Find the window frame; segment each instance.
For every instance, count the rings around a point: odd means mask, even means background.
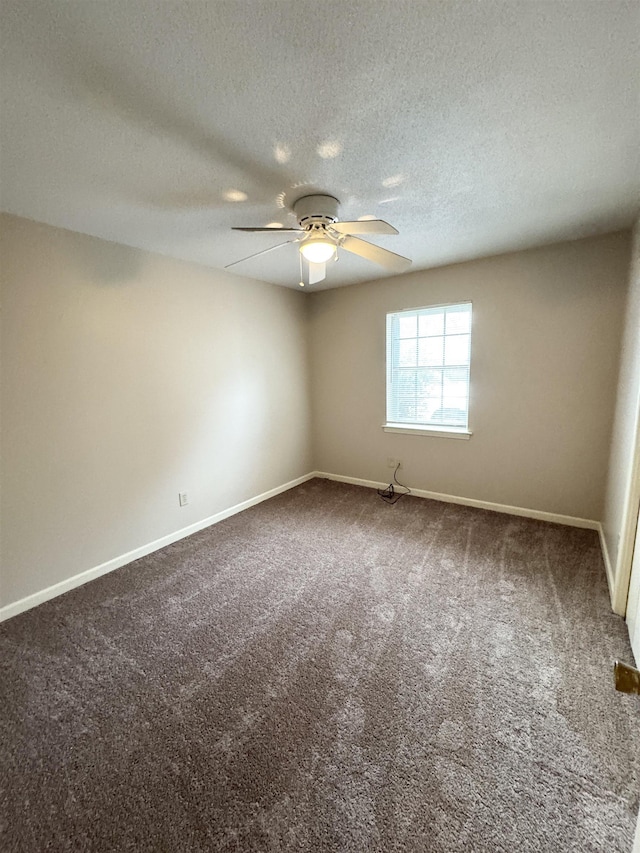
[[[471,345],[473,321],[473,300],[460,300],[460,301],[400,309],[386,313],[385,322],[385,417],[388,418],[391,381],[394,367],[390,356],[392,344],[390,333],[391,324],[390,317],[397,317],[403,313],[410,314],[422,311],[442,309],[460,306],[469,306],[469,310],[471,322],[469,329],[469,359],[468,372],[469,378],[467,400],[467,426],[442,425],[417,421],[396,422],[386,419],[381,428],[386,432],[460,439],[469,439],[473,433],[469,427],[471,403]],[[441,336],[446,339],[446,333]],[[417,335],[416,340],[421,336]]]

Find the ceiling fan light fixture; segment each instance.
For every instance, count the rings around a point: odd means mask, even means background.
[[[307,261],[313,263],[322,263],[328,261],[335,254],[336,246],[333,242],[325,238],[305,240],[300,247],[300,252]]]
[[[398,230],[384,220],[376,219],[373,214],[362,215],[358,220],[340,220],[338,216],[339,203],[336,197],[323,194],[310,194],[295,201],[290,208],[297,221],[297,227],[284,227],[275,220],[266,226],[234,227],[233,231],[254,232],[275,232],[293,234],[297,236],[226,265],[228,268],[279,249],[285,245],[297,244],[299,248],[300,284],[304,286],[302,259],[308,262],[308,284],[315,284],[325,279],[327,261],[338,259],[338,248],[383,267],[394,274],[404,272],[411,264],[411,260],[354,235],[398,235]],[[285,195],[281,194],[281,208],[285,206]]]

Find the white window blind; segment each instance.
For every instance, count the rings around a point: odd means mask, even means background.
[[[470,303],[407,310],[387,315],[387,423],[442,427],[468,428],[470,352],[472,307]]]

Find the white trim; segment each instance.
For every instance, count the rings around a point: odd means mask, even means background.
[[[316,476],[314,471],[302,476],[219,512],[211,516],[112,559],[98,566],[91,568],[46,588],[0,608],[0,622],[10,618],[114,570],[201,530],[305,482]]]
[[[615,612],[626,616],[626,607],[629,590],[638,516],[640,509],[640,394],[639,392],[636,407],[634,428],[635,444],[632,457],[631,471],[628,482],[625,496],[624,509],[616,567],[614,592],[612,605]]]
[[[637,820],[635,835],[634,833],[634,839],[632,853],[640,853],[640,813]]]
[[[473,305],[473,301],[469,298],[468,300],[458,301],[451,303],[443,303],[435,305],[429,305],[417,307],[411,307],[401,308],[395,311],[387,312],[387,316],[390,314],[394,314],[424,311],[432,309],[434,310],[462,305]]]
[[[393,423],[386,423],[381,426],[385,432],[418,435],[428,435],[434,437],[438,437],[468,440],[473,433],[467,429],[453,427],[449,428]]]
[[[615,590],[614,574],[602,525],[599,521],[597,528],[599,536],[601,549],[606,575],[612,610],[619,615],[624,616],[624,611],[621,612],[616,609]]]
[[[307,474],[215,514],[191,525],[73,576],[53,585],[0,608],[0,623],[23,612],[177,541],[316,477],[371,488],[387,488],[387,483],[317,471],[313,471]],[[613,589],[612,570],[600,522],[591,520],[541,511],[412,488],[412,496],[468,506],[575,527],[597,530],[599,534],[609,589]]]
[[[564,515],[538,510],[501,504],[485,501],[412,488],[411,493],[414,496],[434,500],[479,508],[501,513],[530,518],[573,527],[589,529],[599,531],[600,522],[593,520]],[[313,476],[325,479],[373,488],[386,488],[389,484],[380,482],[316,471]]]

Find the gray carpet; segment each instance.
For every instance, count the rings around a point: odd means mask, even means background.
[[[615,656],[632,660],[623,621],[611,614],[596,533],[414,498],[387,507],[372,490],[314,480],[0,625],[1,847],[2,851],[424,851],[428,853],[630,851],[640,788],[640,700],[613,692],[611,668]]]

